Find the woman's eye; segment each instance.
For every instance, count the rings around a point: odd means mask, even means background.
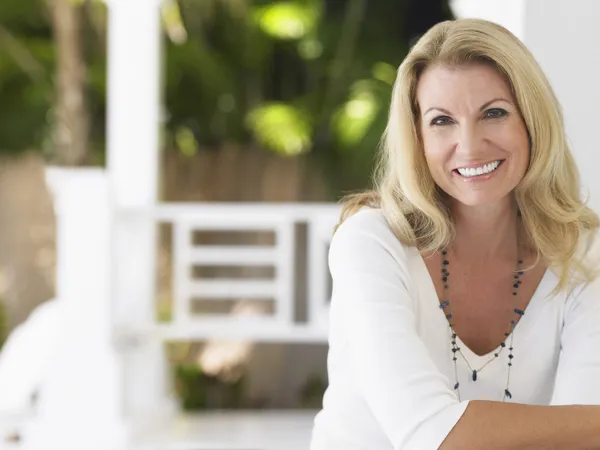
[[[485,112],[485,117],[488,118],[498,118],[503,117],[507,115],[506,111],[500,108],[492,108],[494,109],[490,109]]]
[[[451,123],[451,121],[450,117],[446,116],[439,116],[435,118],[430,122],[430,125],[434,126],[439,125],[446,125]]]

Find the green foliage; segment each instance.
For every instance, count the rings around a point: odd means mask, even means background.
[[[324,170],[333,193],[368,185],[374,155],[384,128],[395,70],[408,49],[406,28],[411,22],[407,0],[372,2],[363,0],[165,0],[163,11],[165,37],[164,98],[166,102],[164,140],[188,156],[193,156],[199,147],[219,148],[225,143],[260,146],[284,156],[307,155]],[[51,154],[50,133],[52,124],[56,51],[52,37],[51,18],[46,0],[2,0],[0,7],[0,153],[16,153],[36,148]],[[87,76],[87,98],[92,119],[91,144],[96,162],[103,163],[106,121],[106,7],[100,0],[88,1],[72,0],[85,14],[82,36]],[[431,0],[426,7],[440,20],[448,17],[446,1]]]
[[[175,383],[177,396],[180,400],[181,406],[184,411],[194,411],[210,409],[238,409],[243,407],[244,391],[244,377],[232,382],[223,381],[216,377],[205,374],[199,366],[190,364],[180,364],[175,367]]]
[[[276,39],[287,40],[295,40],[303,38],[316,28],[318,22],[320,17],[320,2],[280,1],[254,9],[254,18],[261,30]]]
[[[51,32],[45,12],[44,2],[40,0],[9,0],[0,2],[0,99],[0,153],[15,153],[40,146],[47,129],[47,119],[52,103],[52,74],[54,59],[54,52]]]
[[[332,192],[368,186],[374,156],[387,119],[388,105],[396,69],[406,53],[408,44],[404,36],[405,1],[385,2],[314,0],[251,1],[179,0],[180,18],[187,32],[187,40],[167,43],[166,101],[169,114],[167,133],[173,136],[183,127],[194,135],[197,144],[217,148],[227,140],[243,145],[256,143],[285,157],[306,154],[324,169]]]
[[[302,408],[319,409],[322,407],[322,402],[325,391],[327,387],[327,383],[318,375],[310,375],[301,387],[299,395],[299,403]]]
[[[306,152],[310,150],[312,142],[310,116],[292,105],[283,103],[266,103],[252,110],[247,117],[247,122],[258,142],[276,152],[285,156],[295,156]]]
[[[18,154],[31,149],[51,153],[50,136],[53,119],[53,101],[55,97],[55,85],[56,53],[50,14],[47,0],[3,0],[0,4],[0,99],[0,154]],[[88,88],[87,97],[92,116],[92,148],[96,150],[96,159],[101,160],[105,141],[106,84],[105,27],[106,6],[96,1],[79,7],[86,8],[85,22],[83,26],[82,39],[87,66]]]

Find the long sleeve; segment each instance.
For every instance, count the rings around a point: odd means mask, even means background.
[[[410,294],[410,286],[405,249],[395,237],[381,215],[369,210],[360,212],[343,223],[334,236],[330,249],[329,262],[333,280],[332,319],[342,324],[335,332],[343,334],[350,367],[350,377],[395,449],[412,450],[437,449],[463,414],[468,403],[458,401],[447,379],[435,366],[417,332],[414,306]]]
[[[555,405],[578,404],[585,404],[600,405],[600,278],[585,287],[575,296],[570,299],[565,306],[564,324],[561,339],[561,349],[553,396],[551,404]]]

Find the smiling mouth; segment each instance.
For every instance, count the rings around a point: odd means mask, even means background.
[[[453,172],[464,178],[471,178],[483,175],[487,175],[496,171],[502,164],[505,160],[497,160],[492,162],[475,167],[454,169]]]

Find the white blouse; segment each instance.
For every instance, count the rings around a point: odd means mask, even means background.
[[[394,235],[380,210],[364,209],[345,221],[335,234],[330,247],[329,264],[333,280],[333,292],[331,304],[328,364],[329,386],[324,396],[322,409],[315,418],[311,450],[420,450],[437,449],[463,414],[470,400],[502,400],[507,378],[508,351],[494,358],[496,350],[479,357],[457,338],[457,343],[473,368],[481,368],[491,357],[495,359],[482,371],[475,383],[465,362],[460,357],[458,362],[461,402],[454,392],[455,375],[449,327],[424,260],[415,248],[403,246]],[[579,404],[600,404],[600,280],[576,289],[570,294],[549,295],[558,281],[553,271],[546,271],[514,333],[514,358],[510,378],[511,402],[544,405]]]

